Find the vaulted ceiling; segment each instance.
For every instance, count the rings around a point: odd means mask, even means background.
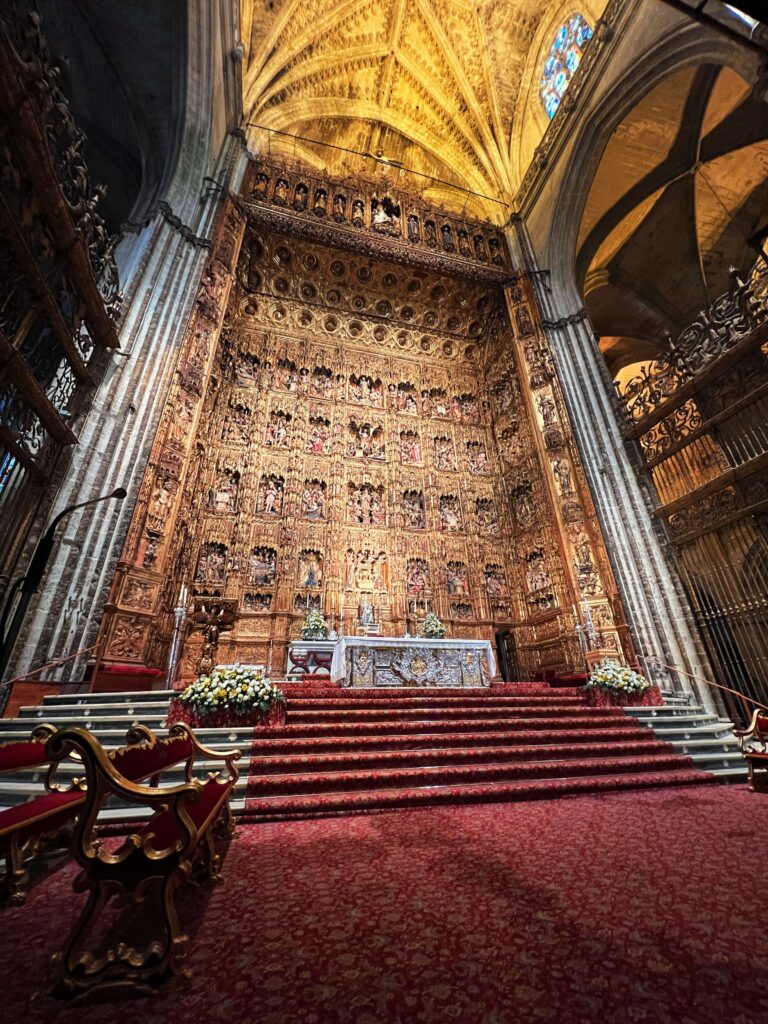
[[[764,104],[755,98],[748,83],[730,69],[705,65],[676,71],[644,97],[616,129],[603,154],[585,207],[578,244],[577,270],[594,324],[604,340],[602,348],[614,369],[655,352],[666,331],[676,334],[728,286],[731,265],[745,273],[757,256],[749,240],[768,218],[768,113]]]
[[[247,48],[243,106],[251,123],[335,146],[338,150],[269,133],[269,148],[309,161],[335,174],[367,170],[348,150],[379,155],[428,176],[502,202],[503,206],[434,185],[436,199],[448,206],[466,203],[471,212],[502,222],[516,186],[516,116],[533,50],[542,48],[538,37],[562,7],[562,0],[346,0],[271,0],[265,4],[251,0],[243,5],[243,35]]]

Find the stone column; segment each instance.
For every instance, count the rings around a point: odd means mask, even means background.
[[[539,273],[534,273],[544,328],[610,558],[638,654],[658,658],[685,671],[711,677],[713,673],[702,643],[698,636],[676,570],[664,553],[666,542],[661,524],[655,525],[650,513],[650,495],[643,492],[626,451],[613,405],[613,386],[586,311],[578,308],[578,298],[573,290],[543,287]],[[707,687],[679,678],[708,710],[717,710]],[[565,310],[574,310],[571,316],[556,318]]]

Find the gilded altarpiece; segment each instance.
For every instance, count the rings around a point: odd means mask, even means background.
[[[360,244],[344,224],[321,237],[316,223],[306,232],[294,212],[266,207],[301,191],[301,181],[282,176],[278,201],[254,173],[249,190],[226,207],[203,279],[104,621],[107,660],[165,666],[172,633],[174,607],[183,584],[191,596],[179,672],[187,678],[197,671],[205,638],[216,637],[218,662],[268,663],[278,675],[308,608],[321,608],[339,633],[353,634],[364,602],[372,606],[383,635],[414,634],[429,609],[447,621],[450,636],[494,640],[501,631],[514,638],[519,679],[547,669],[578,670],[584,665],[575,628],[584,608],[608,646],[622,646],[622,613],[531,297],[509,270],[450,252],[413,256],[405,230],[400,244],[389,229],[381,259],[371,254],[375,236]],[[453,227],[480,238],[479,226]],[[365,209],[373,201],[358,187]]]

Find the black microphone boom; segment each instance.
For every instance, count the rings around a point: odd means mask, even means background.
[[[0,624],[0,677],[7,665],[32,596],[36,593],[41,583],[54,545],[54,533],[60,521],[77,509],[112,499],[123,500],[127,495],[125,488],[119,487],[111,493],[68,506],[55,517],[38,543],[32,556],[25,576],[9,588],[5,606]],[[6,635],[5,625],[17,593],[21,593],[11,624]],[[4,695],[0,694],[0,714],[2,709]]]

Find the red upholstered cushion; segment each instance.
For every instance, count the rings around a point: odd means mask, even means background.
[[[185,761],[192,755],[193,749],[190,737],[181,736],[159,741],[152,747],[141,745],[126,748],[109,754],[111,760],[118,771],[129,780],[134,781],[147,778],[172,765]]]
[[[29,768],[49,763],[50,759],[46,755],[44,742],[33,740],[24,740],[0,745],[0,771],[11,771],[25,768]]]
[[[768,715],[764,714],[758,714],[756,720],[756,728],[758,732],[764,735],[768,735]]]
[[[206,829],[231,790],[231,783],[210,779],[204,785],[199,800],[194,803],[187,804],[187,810],[193,822],[201,833]],[[153,834],[152,846],[157,850],[163,850],[172,846],[182,835],[177,819],[172,811],[160,811],[137,833],[142,836]]]
[[[33,800],[0,811],[0,836],[14,832],[21,828],[28,834],[33,835],[37,832],[59,827],[77,812],[79,805],[85,801],[85,793],[78,789],[65,792],[54,792]]]

